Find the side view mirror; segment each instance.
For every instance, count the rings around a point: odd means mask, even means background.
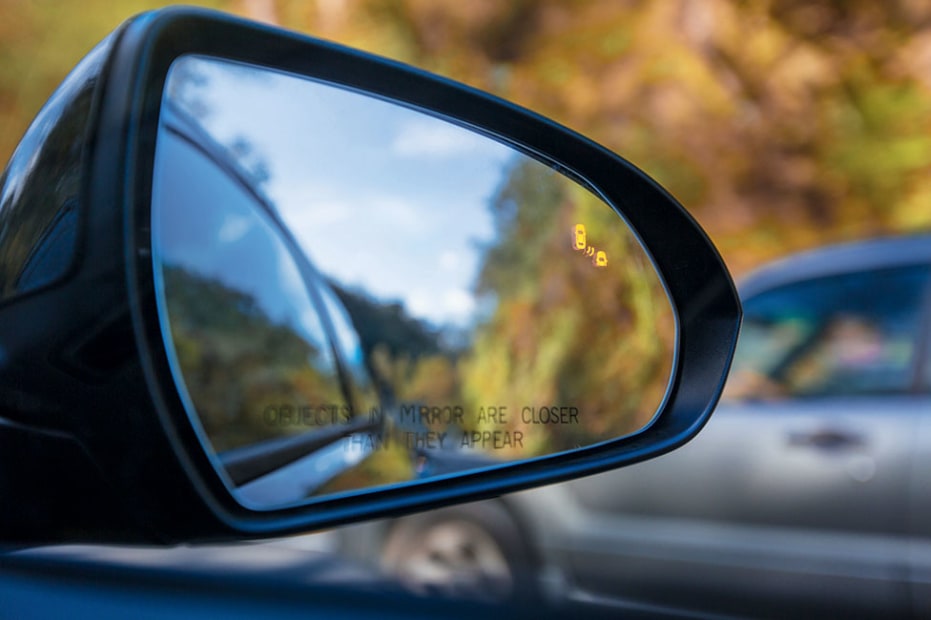
[[[33,123],[0,180],[0,490],[0,536],[8,540],[201,540],[275,535],[466,501],[590,474],[655,457],[690,440],[706,422],[719,397],[735,346],[741,311],[730,276],[704,233],[673,198],[630,163],[551,121],[471,88],[354,50],[206,11],[176,7],[136,17],[104,41],[72,72]]]

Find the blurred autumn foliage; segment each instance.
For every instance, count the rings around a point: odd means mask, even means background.
[[[496,0],[218,0],[206,4],[389,56],[483,88],[549,116],[601,142],[646,170],[681,200],[706,227],[736,274],[790,251],[840,240],[930,228],[931,218],[931,3],[921,0],[748,1]],[[74,2],[0,0],[0,158],[6,159],[43,100],[79,57],[126,16],[163,3],[138,0],[117,3],[101,0]]]

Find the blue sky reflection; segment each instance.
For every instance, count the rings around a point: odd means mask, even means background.
[[[269,175],[262,186],[317,268],[343,285],[362,290],[382,301],[401,301],[410,315],[442,326],[472,327],[477,304],[472,290],[482,262],[483,248],[496,239],[489,202],[517,158],[527,158],[513,149],[491,139],[426,114],[353,92],[289,75],[215,60],[189,57],[176,61],[173,76],[199,75],[179,99],[194,100],[203,111],[200,120],[218,142],[225,145],[248,144],[239,155],[246,168],[259,162]]]

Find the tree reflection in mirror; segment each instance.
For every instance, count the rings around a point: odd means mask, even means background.
[[[662,282],[629,227],[593,190],[512,146],[420,111],[318,81],[215,59],[187,56],[175,61],[164,92],[153,181],[153,252],[163,333],[178,390],[205,447],[240,501],[253,508],[274,508],[343,493],[553,454],[629,435],[649,425],[668,389],[676,341],[675,319]]]

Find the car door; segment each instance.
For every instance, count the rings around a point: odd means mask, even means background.
[[[923,265],[834,275],[786,284],[746,299],[744,325],[726,397],[701,435],[684,448],[658,460],[568,485],[585,515],[572,529],[573,571],[579,588],[622,598],[649,599],[651,584],[675,582],[672,592],[683,599],[707,600],[715,591],[725,611],[755,610],[763,599],[813,610],[843,599],[859,610],[900,608],[908,603],[904,565],[908,544],[908,489],[920,418],[931,408],[931,400],[921,392],[916,369],[929,270]],[[669,588],[655,598],[670,600]]]

